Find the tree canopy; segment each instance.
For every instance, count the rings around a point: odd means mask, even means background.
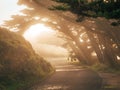
[[[114,27],[110,25],[112,21],[112,23],[115,21],[118,26],[119,22],[120,6],[119,0],[106,0],[106,2],[102,0],[91,0],[91,2],[88,2],[88,0],[53,0],[55,1],[48,0],[51,2],[57,1],[58,2],[62,2],[62,5],[65,4],[69,5],[69,9],[68,7],[67,10],[72,12],[74,13],[72,13],[65,11],[59,11],[55,8],[59,6],[54,6],[52,7],[53,11],[48,10],[48,8],[51,9],[51,7],[45,8],[44,3],[40,3],[43,1],[39,0],[31,0],[27,1],[23,0],[19,0],[18,4],[24,4],[28,6],[30,8],[20,11],[24,14],[22,15],[16,15],[12,16],[12,20],[10,21],[6,21],[4,25],[4,26],[10,28],[8,29],[18,30],[22,33],[23,32],[30,26],[37,23],[43,23],[53,28],[61,33],[61,37],[67,41],[67,43],[63,46],[66,48],[70,47],[70,51],[71,49],[75,54],[78,59],[81,63],[91,65],[91,64],[100,63],[105,64],[109,66],[114,68],[118,68],[120,63],[119,58],[120,60],[120,39],[119,32],[120,34],[119,26]],[[78,16],[77,21],[79,22],[76,22],[76,17],[73,16]],[[103,17],[108,18],[110,19],[110,20],[104,19]],[[95,18],[97,17],[101,17],[103,18]],[[117,20],[111,20],[111,19],[115,19]],[[61,6],[58,7],[61,8]]]

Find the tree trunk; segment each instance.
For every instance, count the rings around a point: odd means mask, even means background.
[[[97,55],[98,59],[100,63],[104,63],[103,59],[103,55],[99,46],[99,45],[94,37],[93,33],[89,32],[87,32],[87,34],[91,42],[91,44]]]
[[[83,64],[87,64],[86,59],[86,58],[81,50],[82,49],[77,48],[75,44],[72,43],[72,41],[70,41],[68,42],[70,46],[74,52],[77,57],[78,60]]]
[[[103,43],[104,47],[105,47],[103,51],[105,53],[103,54],[105,59],[105,64],[106,64],[113,68],[117,68],[118,67],[117,58],[117,57],[113,49],[112,44],[109,38],[105,37],[103,39]]]
[[[91,59],[91,54],[92,53],[88,52],[87,47],[88,46],[84,44],[84,46],[81,42],[80,44],[80,39],[77,37],[75,37],[73,38],[76,44],[76,45],[82,53],[83,58],[84,56],[84,60],[89,66],[91,62],[90,63]]]

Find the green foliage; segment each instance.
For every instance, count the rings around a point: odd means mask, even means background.
[[[69,0],[54,0],[52,1],[60,2],[69,3],[71,1]]]
[[[3,88],[1,90],[17,90],[14,88],[17,88],[24,85],[25,84],[29,83],[31,81],[32,83],[34,79],[35,80],[41,79],[45,76],[53,71],[53,69],[51,65],[41,57],[36,54],[32,48],[32,46],[22,37],[21,36],[11,32],[2,28],[0,28],[0,88]]]
[[[105,85],[103,88],[103,90],[119,90],[120,89],[119,86],[111,85]]]
[[[88,3],[87,0],[53,0],[59,2],[66,3],[71,7],[70,9],[74,12],[81,15],[89,16],[96,17],[94,16],[101,17],[112,18],[119,19],[120,17],[120,3],[119,1],[115,2],[109,2],[107,3],[102,1],[104,0],[96,0],[92,2]],[[93,14],[89,13],[89,11],[94,12],[96,13]]]
[[[64,4],[62,5],[52,6],[52,7],[48,9],[52,10],[60,10],[65,11],[70,9],[70,6],[66,4]]]
[[[104,71],[109,67],[107,65],[101,64],[96,64],[92,66],[92,69],[99,71]]]
[[[96,71],[105,72],[117,73],[120,74],[120,68],[117,69],[109,67],[108,65],[102,64],[96,64],[90,67],[91,68]]]

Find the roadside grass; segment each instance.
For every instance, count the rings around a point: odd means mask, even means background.
[[[26,84],[23,85],[25,86],[19,87],[20,89],[21,90],[22,87],[22,90],[29,90],[29,88],[37,84],[42,82],[48,78],[53,74],[55,73],[55,68],[53,68],[53,70],[49,73],[48,73],[41,78],[40,77],[34,78],[33,77],[30,81],[29,79]]]
[[[104,90],[120,90],[120,87],[111,85],[106,85],[101,89]]]
[[[108,65],[100,64],[95,64],[91,66],[88,67],[95,71],[99,72],[103,72],[110,73],[120,74],[120,68],[117,69],[106,66]]]
[[[103,83],[102,90],[120,90],[120,85],[119,87],[120,83],[119,80],[120,82],[119,78],[120,80],[120,68],[117,69],[109,67],[103,64],[96,64],[89,67],[89,68],[99,73],[100,77],[103,79]]]
[[[28,88],[37,83],[39,83],[43,81],[48,77],[52,75],[55,71],[55,69],[51,70],[51,72],[47,73],[42,76],[38,77],[40,76],[36,77],[34,76],[30,78],[27,78],[30,76],[26,77],[26,79],[22,80],[24,79],[19,80],[21,79],[17,80],[11,81],[2,81],[0,84],[0,90],[26,90],[26,88]]]
[[[106,66],[108,65],[100,64],[95,64],[88,66],[90,65],[84,65],[82,64],[78,61],[71,61],[73,62],[69,61],[68,60],[68,64],[79,66],[86,68],[89,68],[97,72],[102,72],[111,73],[120,74],[120,68],[117,69]]]
[[[98,73],[102,79],[103,80],[102,85],[102,86],[101,90],[120,90],[120,68],[116,69],[109,67],[103,64],[95,64],[90,66],[86,65],[83,65],[79,62],[73,61],[75,62],[70,62],[68,63],[72,65],[81,66],[82,68],[89,69],[90,69]]]

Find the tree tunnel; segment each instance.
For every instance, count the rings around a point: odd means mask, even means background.
[[[59,37],[65,41],[65,42],[62,46],[67,49],[68,49],[69,52],[73,52],[74,53],[76,58],[83,64],[91,65],[96,63],[100,63],[105,64],[111,67],[118,67],[120,62],[119,57],[120,59],[120,40],[119,33],[120,33],[119,29],[110,25],[110,21],[107,20],[103,18],[87,18],[83,21],[81,22],[77,22],[75,21],[77,17],[76,15],[68,11],[64,12],[56,11],[52,11],[48,10],[47,6],[44,6],[42,2],[41,4],[41,1],[37,0],[34,1],[30,0],[30,2],[23,2],[30,8],[20,11],[24,14],[22,15],[13,15],[11,21],[6,21],[4,25],[8,26],[10,29],[14,29],[12,28],[19,30],[18,34],[19,33],[23,34],[30,26],[41,23],[48,27],[52,28],[54,31],[59,32],[58,37]],[[38,1],[37,3],[35,2]]]

